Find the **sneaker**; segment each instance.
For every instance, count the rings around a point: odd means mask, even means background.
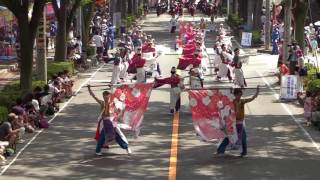
[[[103,155],[102,152],[98,152],[98,154],[96,151],[95,155],[98,156],[102,156]]]
[[[222,157],[226,155],[224,153],[220,153],[216,152],[214,155],[218,157]]]
[[[127,150],[127,154],[130,155],[132,154],[132,151],[129,147],[125,150]]]
[[[25,142],[25,140],[21,139],[20,139],[16,142],[19,144],[21,144]]]
[[[247,154],[245,153],[241,153],[239,157],[242,157],[240,158],[247,156]]]

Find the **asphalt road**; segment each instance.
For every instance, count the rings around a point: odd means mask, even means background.
[[[81,88],[79,92],[56,117],[49,128],[38,135],[22,152],[19,156],[6,170],[0,179],[112,179],[116,180],[125,179],[135,180],[148,179],[168,179],[168,172],[170,156],[172,123],[172,117],[169,113],[169,91],[165,88],[153,90],[143,124],[141,136],[135,140],[130,132],[126,132],[133,153],[130,157],[118,145],[114,145],[102,156],[97,158],[94,154],[95,146],[94,135],[99,109],[98,104],[90,97],[86,88]],[[265,54],[250,58],[249,64],[244,67],[245,74],[248,78],[247,82],[251,87],[268,82],[272,88],[264,88],[256,100],[246,106],[246,122],[248,138],[248,155],[245,159],[237,157],[239,152],[228,152],[225,157],[215,157],[216,145],[202,142],[195,136],[186,93],[182,97],[182,109],[180,113],[179,134],[176,179],[181,180],[222,179],[285,179],[291,180],[300,179],[312,180],[319,179],[317,170],[320,166],[319,151],[316,147],[320,139],[319,133],[313,129],[300,126],[294,120],[299,121],[303,118],[302,110],[293,103],[283,103],[278,101],[275,95],[279,91],[270,89],[279,87],[275,86],[276,78],[272,76],[268,76],[271,70],[274,57]],[[145,31],[152,34],[158,43],[167,47],[172,47],[176,36],[168,34],[168,21],[170,17],[166,15],[156,19],[155,15],[150,15],[143,25]],[[169,75],[170,67],[177,65],[177,55],[163,55],[159,60],[164,76]],[[107,64],[97,71],[91,80],[110,80],[112,65]],[[209,47],[212,43],[215,35],[209,33],[206,39]],[[207,84],[217,84],[212,76],[205,79]],[[93,90],[100,96],[105,87],[99,87]],[[246,90],[245,96],[254,95],[254,90]],[[184,20],[192,20],[189,16]],[[226,81],[222,85],[229,85]]]

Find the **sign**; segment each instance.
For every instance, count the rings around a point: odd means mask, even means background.
[[[284,75],[286,76],[282,76],[281,80],[280,97],[281,99],[285,99],[290,100],[297,99],[298,85],[297,76],[295,75]]]
[[[246,32],[242,32],[242,36],[241,43],[242,46],[250,47],[251,45],[252,37],[252,33]]]

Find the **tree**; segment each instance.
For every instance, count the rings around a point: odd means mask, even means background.
[[[90,0],[87,0],[82,2],[82,21],[83,19],[82,28],[82,39],[83,49],[87,50],[87,45],[89,41],[90,25],[91,20],[94,14],[95,5],[94,1]]]
[[[58,61],[65,60],[67,56],[67,34],[70,30],[72,21],[75,15],[76,10],[80,7],[81,1],[82,0],[60,0],[60,2],[58,5],[58,0],[52,0],[52,2],[58,24],[58,26],[56,40],[57,45],[55,51],[55,60]]]
[[[121,1],[121,17],[126,17],[127,16],[128,4],[128,0],[118,0]]]
[[[127,7],[128,11],[127,11],[129,15],[133,15],[134,14],[133,1],[134,0],[127,0],[128,2],[128,9]]]
[[[301,48],[305,47],[304,46],[304,37],[305,39],[304,32],[305,20],[306,20],[308,9],[308,0],[292,0],[292,11],[294,19],[294,25],[295,39]]]
[[[0,0],[0,2],[12,12],[16,18],[18,22],[19,32],[19,39],[21,50],[21,56],[22,57],[20,64],[20,86],[23,91],[30,91],[32,87],[33,60],[33,49],[36,36],[40,19],[42,16],[43,10],[46,0],[35,0],[37,1],[29,0]],[[33,3],[32,14],[31,18],[28,19],[29,9]]]

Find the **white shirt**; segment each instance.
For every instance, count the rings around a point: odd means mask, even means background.
[[[39,104],[38,100],[34,99],[32,99],[32,102],[31,102],[35,110],[38,111],[40,110]]]
[[[176,26],[177,22],[177,19],[173,18],[170,20],[170,25],[172,26]]]
[[[94,35],[92,39],[93,42],[95,43],[96,47],[102,47],[103,45],[103,40],[102,36],[98,35]]]

